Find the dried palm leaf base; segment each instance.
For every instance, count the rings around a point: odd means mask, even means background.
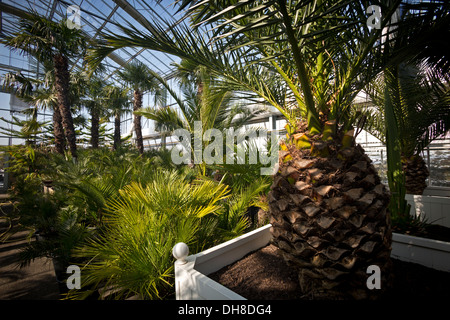
[[[391,268],[390,256],[391,240],[390,216],[387,208],[390,196],[367,155],[361,147],[352,145],[344,148],[332,141],[315,141],[309,137],[312,146],[320,144],[320,152],[327,157],[311,157],[314,148],[300,148],[294,144],[285,145],[280,154],[280,166],[268,196],[270,220],[275,245],[280,248],[288,265],[297,269],[302,292],[314,299],[371,299],[381,295],[390,282]],[[381,290],[369,290],[365,284],[369,276],[366,269],[371,265],[379,266],[381,273]]]

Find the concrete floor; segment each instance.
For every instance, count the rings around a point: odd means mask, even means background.
[[[59,292],[52,261],[47,258],[42,258],[34,260],[29,266],[22,268],[18,267],[19,260],[18,255],[19,251],[26,245],[27,241],[26,237],[28,233],[27,231],[22,231],[15,234],[5,242],[0,242],[0,300],[56,300],[61,298]],[[6,231],[9,225],[4,217],[0,217],[0,234]]]

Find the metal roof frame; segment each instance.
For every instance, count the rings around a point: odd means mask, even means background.
[[[175,21],[175,8],[171,7],[173,1],[117,0],[110,1],[104,0],[74,0],[70,1],[60,0],[0,0],[0,7],[1,31],[11,32],[16,28],[18,19],[25,16],[27,12],[32,9],[55,21],[64,16],[68,6],[74,4],[80,6],[82,25],[91,40],[96,40],[104,33],[112,33],[117,32],[117,27],[126,22],[136,25],[141,25],[145,28],[152,28],[147,21],[155,21],[159,23],[169,20]],[[107,71],[107,78],[113,78],[116,71],[131,61],[137,59],[165,77],[173,73],[171,62],[178,59],[167,54],[146,49],[132,48],[125,48],[116,51],[108,56],[104,61]],[[29,68],[12,65],[8,67],[8,63],[2,58],[0,71],[16,71],[20,69],[26,72],[30,72]]]

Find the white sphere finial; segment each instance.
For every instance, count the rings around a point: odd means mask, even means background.
[[[173,248],[172,253],[175,258],[180,261],[186,263],[186,258],[189,254],[189,249],[187,245],[185,243],[181,242],[179,243],[177,243]]]

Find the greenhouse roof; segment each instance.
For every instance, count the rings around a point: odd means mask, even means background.
[[[172,23],[181,18],[181,13],[177,15],[172,1],[119,0],[3,0],[0,3],[0,28],[2,34],[18,31],[18,20],[27,12],[34,11],[54,21],[58,21],[66,17],[77,23],[77,17],[82,29],[93,40],[99,39],[103,33],[119,33],[119,26],[126,26],[130,24],[137,27],[144,26],[147,20],[159,23],[166,21]],[[131,61],[137,59],[165,77],[169,77],[172,69],[171,63],[178,60],[177,58],[166,54],[145,49],[135,48],[125,48],[116,51],[104,60],[107,77],[114,76],[115,71]],[[20,71],[31,75],[39,73],[39,68],[33,59],[21,56],[0,44],[0,74],[12,71]]]

